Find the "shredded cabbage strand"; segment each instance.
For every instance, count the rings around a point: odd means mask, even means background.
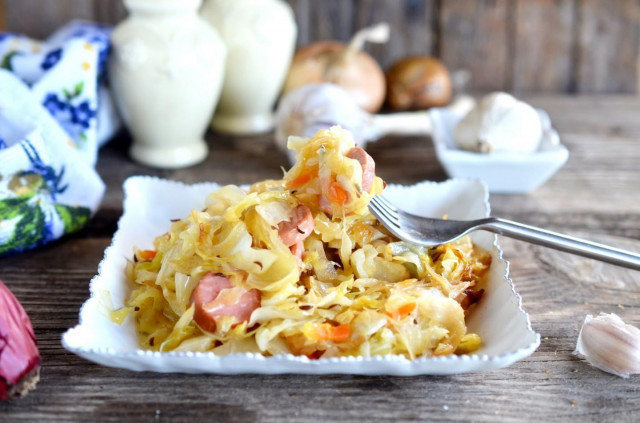
[[[402,355],[410,359],[475,351],[482,341],[477,335],[467,333],[465,318],[468,309],[482,295],[481,284],[490,264],[490,255],[476,247],[468,237],[430,249],[405,243],[392,236],[368,211],[369,200],[384,190],[384,182],[376,176],[368,192],[363,189],[363,164],[347,156],[354,144],[350,134],[338,127],[318,132],[312,139],[291,138],[290,145],[297,153],[297,162],[280,180],[257,183],[246,191],[230,184],[207,196],[205,210],[193,210],[188,216],[168,224],[168,231],[154,239],[154,251],[134,250],[134,260],[128,264],[126,272],[133,288],[118,321],[128,312],[135,320],[140,343],[144,348],[163,351],[213,351],[220,355],[242,352],[258,352],[267,356],[290,353],[314,358],[344,356]],[[201,278],[211,272],[226,276],[236,291],[229,298],[239,299],[244,291],[259,290],[261,301],[248,320],[239,322],[231,316],[216,316],[216,332],[202,330],[194,320],[193,294]],[[302,253],[283,243],[279,231],[283,222],[291,222],[299,205],[305,205],[312,214],[313,231],[302,240]]]

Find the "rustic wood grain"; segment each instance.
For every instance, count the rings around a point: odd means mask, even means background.
[[[634,0],[618,0],[614,1],[600,0],[582,0],[579,17],[578,54],[579,65],[576,76],[577,91],[587,93],[622,92],[631,92],[637,89],[637,62],[639,43],[638,25],[640,20],[640,12],[638,2]]]
[[[465,68],[473,72],[472,88],[483,90],[507,89],[522,92],[637,93],[639,69],[638,62],[640,22],[639,4],[636,0],[461,0],[455,1],[427,0],[285,0],[293,7],[298,28],[298,46],[325,39],[347,41],[360,28],[379,21],[388,21],[392,27],[391,39],[386,45],[371,45],[366,47],[385,69],[398,59],[410,54],[433,54],[442,58],[452,69]],[[114,25],[126,15],[122,0],[1,0],[0,5],[0,29],[24,33],[36,38],[43,38],[71,19],[86,19]]]
[[[116,0],[93,0],[93,13],[95,21],[105,24],[116,24],[127,16],[127,13],[122,1]]]
[[[92,1],[80,0],[57,0],[53,1],[31,0],[6,0],[4,7],[6,15],[6,26],[9,31],[24,33],[33,38],[40,39],[45,38],[61,26],[74,19],[81,19],[94,20],[94,5]]]
[[[287,1],[294,11],[298,32],[297,37],[297,46],[303,46],[308,44],[312,41],[310,38],[309,30],[310,8],[310,2],[314,0],[287,0]]]
[[[211,180],[223,183],[246,183],[279,176],[286,157],[272,147],[272,135],[238,138],[209,134],[211,153],[205,163],[192,168],[173,171],[154,170],[133,163],[127,158],[128,138],[123,135],[102,149],[97,167],[108,187],[101,209],[84,231],[36,250],[0,259],[0,277],[23,303],[33,322],[43,359],[42,378],[36,390],[18,401],[0,403],[0,422],[33,421],[132,421],[343,422],[395,422],[448,421],[507,422],[528,421],[635,422],[640,414],[639,376],[624,379],[601,372],[572,355],[579,329],[586,314],[613,312],[640,327],[640,282],[639,273],[504,238],[499,241],[510,264],[510,274],[536,331],[542,335],[542,345],[531,357],[502,370],[445,377],[370,377],[356,376],[246,375],[230,376],[139,373],[95,365],[65,351],[59,342],[63,332],[77,323],[79,309],[89,294],[88,284],[110,242],[122,209],[122,181],[132,174],[148,174],[189,182]],[[531,195],[492,195],[491,202],[495,214],[640,252],[640,147],[638,143],[640,99],[633,97],[587,97],[529,96],[526,100],[547,110],[571,153],[570,161],[550,181]],[[446,179],[428,139],[418,138],[386,138],[368,146],[379,175],[391,183],[413,183],[426,179]]]
[[[381,44],[369,44],[366,48],[381,65],[385,69],[398,60],[410,55],[431,55],[436,54],[436,39],[437,35],[435,26],[437,19],[436,0],[406,0],[390,2],[383,0],[358,0],[356,4],[356,28],[361,28],[381,22],[388,22],[391,28],[389,43]]]
[[[440,56],[450,69],[468,69],[471,73],[471,88],[477,90],[505,90],[510,86],[511,70],[509,63],[510,59],[510,43],[511,39],[510,12],[513,4],[506,0],[463,0],[455,1],[441,2],[439,13],[439,48]]]
[[[514,24],[515,31],[514,38],[514,55],[512,60],[513,72],[513,89],[518,92],[568,92],[571,88],[573,73],[573,55],[575,16],[575,0],[539,0],[534,2],[530,0],[519,0],[515,3]]]
[[[354,2],[341,0],[324,0],[322,1],[311,1],[309,11],[309,38],[314,41],[323,40],[336,40],[346,42],[350,40],[356,28],[354,28]]]
[[[4,0],[0,0],[0,31],[5,31],[7,30],[6,23],[6,13],[5,9]]]

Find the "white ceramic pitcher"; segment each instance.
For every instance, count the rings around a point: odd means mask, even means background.
[[[266,132],[274,128],[273,107],[282,88],[294,52],[297,30],[293,13],[289,5],[281,0],[205,0],[200,14],[218,29],[228,49],[224,84],[219,104],[212,122],[212,127],[217,131],[239,134],[249,134]]]
[[[130,16],[116,27],[112,35],[113,52],[109,65],[110,79],[122,117],[132,134],[134,140],[130,153],[134,160],[154,167],[171,168],[185,167],[202,161],[208,155],[208,147],[204,140],[204,134],[219,98],[223,79],[226,48],[216,31],[197,14],[202,0],[123,0]]]

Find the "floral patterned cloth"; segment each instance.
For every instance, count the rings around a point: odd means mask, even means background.
[[[81,153],[94,165],[97,158],[97,147],[108,140],[119,128],[121,124],[107,87],[106,63],[110,49],[110,36],[111,28],[81,21],[74,21],[56,32],[44,42],[36,41],[20,35],[0,33],[0,67],[12,72],[29,85],[34,95],[59,123],[68,135],[70,140]]]
[[[75,22],[59,31],[43,44],[21,36],[0,33],[0,131],[0,256],[33,248],[80,229],[97,209],[106,188],[94,168],[100,139],[107,139],[119,126],[105,86],[105,66],[109,47],[108,30],[94,25]]]

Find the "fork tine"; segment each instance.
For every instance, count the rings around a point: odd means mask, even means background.
[[[377,204],[373,203],[369,203],[369,209],[374,216],[379,221],[384,225],[382,226],[386,226],[390,225],[394,227],[397,226],[394,222],[389,219],[382,211]]]
[[[388,210],[395,212],[398,212],[397,208],[384,197],[380,195],[373,198],[380,204],[380,205]]]
[[[376,207],[377,207],[383,212],[385,212],[385,215],[399,223],[400,216],[397,209],[390,203],[382,197],[378,196],[370,200],[375,203]]]
[[[388,210],[383,207],[376,201],[372,201],[369,203],[369,207],[372,212],[379,220],[387,222],[387,223],[399,228],[400,226],[398,215],[392,211]]]

